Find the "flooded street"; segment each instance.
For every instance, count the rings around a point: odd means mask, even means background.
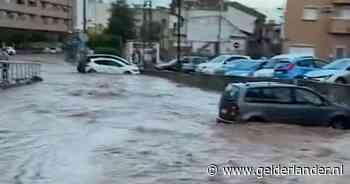
[[[334,130],[330,128],[303,127],[290,125],[272,124],[254,124],[222,125],[216,124],[217,105],[220,94],[180,85],[164,79],[145,76],[78,74],[71,65],[61,62],[50,61],[42,65],[44,82],[32,85],[0,91],[0,184],[116,184],[120,183],[141,184],[153,184],[157,183],[178,184],[228,183],[241,184],[255,183],[264,184],[271,183],[292,184],[297,183],[324,184],[347,183],[350,178],[350,135],[348,131]],[[266,177],[260,180],[253,176],[225,177],[226,176],[208,177],[207,166],[211,164],[225,164],[230,160],[238,166],[268,166],[272,164],[345,164],[345,176],[310,176]]]

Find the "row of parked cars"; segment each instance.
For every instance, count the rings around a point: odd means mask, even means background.
[[[350,58],[340,59],[330,63],[325,60],[316,58],[310,55],[290,54],[280,55],[268,59],[252,60],[249,56],[235,55],[221,55],[210,60],[204,57],[183,57],[181,62],[182,66],[181,70],[185,72],[196,72],[209,75],[218,75],[244,77],[258,77],[284,79],[305,79],[326,82],[332,82],[344,84],[350,83]],[[155,66],[157,69],[178,70],[177,60],[173,60],[167,63]]]

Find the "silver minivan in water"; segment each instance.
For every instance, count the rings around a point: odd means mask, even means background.
[[[265,82],[257,82],[255,83],[237,83],[229,84],[225,90],[220,100],[218,122],[228,123],[254,121],[255,122],[270,122],[289,123],[305,125],[312,125],[331,126],[338,129],[350,128],[350,109],[332,102],[311,89],[288,84]]]

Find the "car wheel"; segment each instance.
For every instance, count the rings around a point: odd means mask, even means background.
[[[129,71],[125,71],[127,72],[124,72],[124,74],[129,75],[133,74]]]
[[[347,81],[346,80],[342,78],[338,78],[335,82],[335,83],[340,84],[347,84]]]
[[[335,129],[342,129],[349,128],[346,126],[347,122],[346,119],[342,117],[338,117],[336,118],[332,121],[331,126]]]
[[[89,68],[88,73],[95,73],[98,72],[94,69],[90,69]]]

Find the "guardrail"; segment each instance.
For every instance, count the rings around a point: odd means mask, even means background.
[[[0,87],[3,88],[9,87],[15,85],[25,84],[41,80],[40,76],[41,70],[41,65],[37,63],[24,62],[4,61],[0,61]]]

